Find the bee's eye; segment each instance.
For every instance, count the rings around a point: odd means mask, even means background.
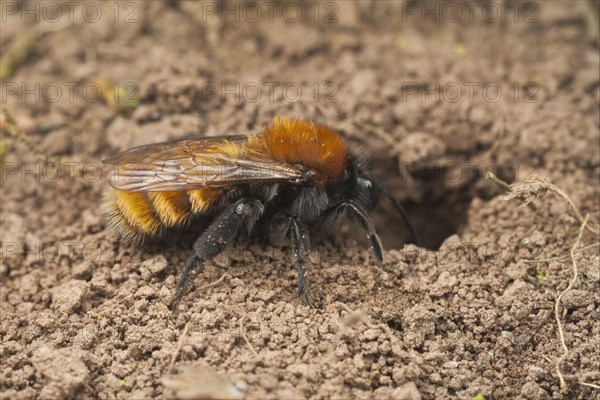
[[[370,210],[374,208],[378,202],[379,192],[379,188],[377,184],[377,181],[373,180],[368,177],[358,177],[358,185],[360,188],[358,196],[359,196],[361,200],[363,205],[366,209]]]
[[[362,178],[359,178],[359,184],[369,190],[373,189],[373,183],[370,179],[364,178],[360,177]]]

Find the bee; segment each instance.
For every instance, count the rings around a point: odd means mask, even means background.
[[[337,228],[348,215],[355,220],[365,233],[374,256],[380,266],[385,267],[383,248],[368,212],[377,205],[381,192],[389,197],[407,224],[412,235],[416,237],[403,209],[388,193],[370,172],[361,159],[352,153],[341,136],[326,126],[303,120],[275,117],[270,125],[257,134],[198,138],[146,145],[127,150],[103,161],[112,166],[110,185],[105,195],[103,213],[109,227],[122,241],[139,242],[164,236],[170,229],[188,226],[198,216],[214,217],[193,245],[194,253],[185,266],[170,308],[174,309],[190,285],[193,276],[201,270],[206,261],[218,255],[243,232],[253,233],[257,225],[267,228],[271,243],[279,243],[282,238],[290,237],[298,276],[297,283],[300,297],[310,307],[309,286],[305,275],[309,267],[310,228]]]

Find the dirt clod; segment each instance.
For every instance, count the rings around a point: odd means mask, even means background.
[[[62,313],[69,314],[75,312],[82,307],[85,298],[89,290],[90,285],[87,282],[79,280],[72,280],[56,287],[52,291],[52,309]]]
[[[40,393],[40,398],[49,400],[58,398],[71,399],[76,398],[83,388],[89,382],[90,371],[82,359],[86,353],[82,351],[76,351],[69,349],[53,349],[46,345],[42,345],[32,354],[32,360],[34,368],[41,374],[45,383]]]

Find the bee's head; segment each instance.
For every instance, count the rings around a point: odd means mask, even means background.
[[[360,159],[351,159],[345,172],[343,187],[343,194],[344,200],[352,200],[364,209],[371,212],[377,205],[381,194],[388,198],[396,209],[406,224],[411,234],[414,243],[418,243],[418,238],[416,233],[407,216],[406,212],[400,203],[390,195],[386,189],[370,171],[364,160]]]
[[[364,208],[369,211],[375,208],[379,200],[379,197],[381,193],[381,186],[378,180],[370,171],[365,161],[361,159],[353,160],[347,172],[350,183],[347,187],[347,195]]]
[[[393,198],[387,190],[371,172],[365,160],[357,157],[358,158],[351,158],[345,171],[343,183],[338,187],[343,189],[338,193],[343,197],[342,201],[352,201],[367,211],[371,211],[377,206],[379,199],[382,194],[389,199],[400,215],[406,224],[411,234],[413,243],[419,243],[417,235],[407,216],[406,212],[400,202]]]

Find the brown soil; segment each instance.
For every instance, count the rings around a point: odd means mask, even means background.
[[[568,389],[561,393],[554,363],[562,353],[553,312],[555,300],[573,276],[568,258],[538,263],[527,262],[568,255],[580,226],[562,199],[551,194],[536,202],[539,213],[498,196],[503,190],[481,178],[486,168],[509,182],[536,174],[548,177],[596,222],[599,216],[599,84],[598,21],[593,2],[503,3],[510,8],[497,22],[482,17],[482,6],[475,6],[473,22],[464,9],[460,23],[420,21],[423,2],[365,2],[316,5],[322,22],[333,9],[338,22],[314,24],[314,13],[300,22],[286,22],[276,8],[274,22],[251,23],[249,11],[237,23],[232,15],[223,23],[195,2],[169,1],[121,2],[119,16],[102,1],[104,16],[97,22],[82,20],[76,7],[74,23],[51,32],[46,27],[28,48],[29,54],[3,82],[3,131],[1,307],[0,399],[98,398],[142,399],[176,395],[182,398],[476,398],[595,398],[600,391],[579,382],[600,385],[600,279],[598,246],[577,253],[579,279],[562,304],[566,345],[571,349],[562,366]],[[408,209],[424,246],[406,245],[406,229],[388,203],[383,203],[373,214],[387,250],[386,257],[395,274],[376,269],[364,239],[351,226],[314,242],[310,277],[316,308],[309,309],[299,300],[289,244],[279,248],[244,241],[208,265],[197,279],[197,288],[228,274],[218,285],[187,295],[174,315],[166,309],[194,236],[142,249],[117,243],[100,218],[99,207],[107,176],[97,176],[101,159],[129,146],[198,134],[244,133],[262,128],[276,114],[326,121],[373,160],[375,170]],[[110,104],[81,88],[101,79],[117,83],[140,104]],[[36,24],[17,13],[2,21],[2,56]],[[64,162],[58,180],[48,161]],[[585,233],[581,246],[597,243],[597,237]],[[63,88],[56,99],[48,82]],[[234,91],[239,94],[222,95],[222,83]],[[23,95],[23,83],[35,93]],[[174,354],[176,358],[170,377],[169,365]],[[456,85],[464,90],[456,100]],[[256,85],[263,89],[256,101]]]

